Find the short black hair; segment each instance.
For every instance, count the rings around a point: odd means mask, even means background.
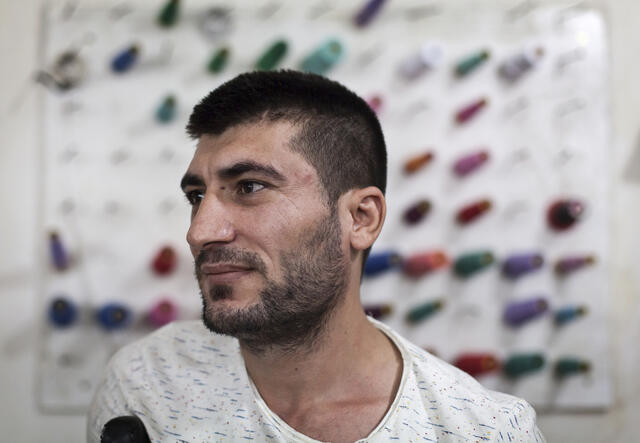
[[[341,84],[318,75],[290,70],[274,71],[255,71],[241,74],[213,90],[195,106],[186,128],[188,135],[195,139],[207,134],[218,135],[235,126],[249,123],[287,121],[300,128],[290,143],[292,150],[299,153],[316,169],[326,194],[328,205],[333,209],[341,195],[350,190],[370,186],[377,186],[384,194],[386,190],[387,156],[383,133],[376,115],[364,100]],[[370,248],[364,252],[363,265],[369,253]]]

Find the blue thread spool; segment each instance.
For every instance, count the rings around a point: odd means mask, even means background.
[[[565,324],[575,320],[585,315],[588,311],[587,307],[583,306],[569,306],[557,310],[554,315],[554,319],[557,326],[561,326]]]
[[[138,45],[132,45],[116,55],[113,59],[111,64],[112,70],[116,73],[123,73],[131,69],[136,62],[138,58],[140,51]]]
[[[340,42],[334,39],[330,39],[305,58],[301,64],[301,69],[304,71],[320,75],[324,74],[340,61],[343,55],[343,48]]]
[[[78,312],[77,313],[77,308],[73,302],[65,297],[59,296],[52,300],[48,310],[48,317],[50,321],[55,327],[64,328],[71,326],[76,321]]]
[[[108,303],[99,309],[96,314],[96,318],[103,328],[109,331],[122,329],[128,326],[132,318],[132,315],[129,309],[124,305],[117,303]]]
[[[370,255],[367,260],[364,270],[364,275],[369,276],[377,275],[399,266],[402,262],[401,256],[398,253],[391,251],[384,252]]]

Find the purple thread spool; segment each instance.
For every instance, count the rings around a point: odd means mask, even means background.
[[[420,200],[409,208],[408,208],[404,214],[404,218],[407,224],[415,224],[422,220],[429,212],[431,208],[431,203],[427,200]]]
[[[483,150],[475,153],[464,156],[457,160],[454,164],[453,170],[457,175],[462,177],[467,175],[472,172],[478,168],[488,160],[489,156],[487,151]]]
[[[376,319],[389,315],[392,311],[391,305],[384,304],[382,305],[369,305],[364,307],[365,314],[372,317]]]
[[[354,23],[359,27],[363,27],[367,25],[379,12],[381,8],[385,2],[385,0],[369,0],[357,14],[354,19]]]
[[[69,256],[57,232],[54,231],[49,233],[50,252],[53,265],[58,271],[62,271],[68,268],[70,263]]]
[[[534,68],[544,54],[544,49],[540,47],[532,50],[524,51],[509,58],[500,65],[498,69],[498,74],[505,80],[509,82],[515,82],[527,72]]]
[[[531,320],[540,316],[548,310],[548,303],[544,297],[537,297],[531,299],[519,302],[510,303],[505,309],[503,317],[504,322],[511,326],[516,327],[521,325]]]
[[[561,259],[556,262],[555,268],[555,272],[560,276],[564,276],[594,263],[595,263],[595,257],[591,255],[587,256],[576,256],[566,257]]]
[[[404,59],[400,64],[398,70],[399,74],[406,80],[409,81],[414,80],[426,73],[429,70],[435,68],[438,64],[442,56],[442,51],[439,46],[431,45],[425,45],[420,51]]]
[[[503,272],[506,277],[514,279],[518,278],[526,274],[534,271],[538,269],[543,265],[544,261],[543,257],[539,254],[535,253],[528,253],[524,254],[519,254],[510,256],[503,262]]]

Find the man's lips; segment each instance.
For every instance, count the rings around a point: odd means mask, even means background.
[[[225,264],[207,264],[202,266],[201,267],[201,272],[208,282],[212,284],[229,283],[234,281],[250,273],[252,269],[246,266]]]
[[[230,273],[237,272],[243,272],[250,271],[251,268],[244,266],[239,265],[221,264],[206,264],[201,266],[201,273],[204,275],[214,275]]]

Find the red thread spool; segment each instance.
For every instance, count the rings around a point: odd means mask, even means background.
[[[585,205],[581,201],[575,200],[558,200],[551,204],[547,213],[547,218],[550,225],[553,229],[561,231],[569,229],[578,221],[583,217],[585,210]]]
[[[445,253],[441,251],[435,251],[424,253],[414,255],[405,260],[403,270],[406,275],[413,277],[418,277],[449,265],[449,261]]]
[[[489,210],[492,206],[491,201],[487,199],[483,199],[468,205],[461,208],[456,215],[456,219],[459,224],[467,224],[473,221],[481,215]]]
[[[467,354],[463,354],[455,360],[454,365],[460,369],[475,377],[476,376],[488,373],[498,369],[500,365],[498,360],[494,355],[487,353],[469,353]]]
[[[152,262],[152,270],[158,275],[167,275],[171,273],[175,268],[177,263],[177,255],[174,249],[170,246],[164,246],[158,253],[155,257]]]

